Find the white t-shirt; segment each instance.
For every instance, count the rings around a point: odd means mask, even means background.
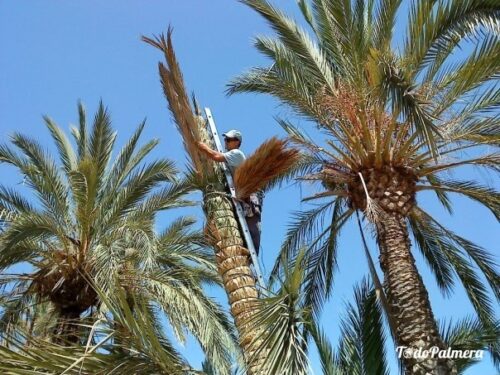
[[[227,164],[228,165],[230,170],[233,175],[236,168],[243,163],[246,158],[243,152],[239,149],[234,149],[223,153],[223,154]]]

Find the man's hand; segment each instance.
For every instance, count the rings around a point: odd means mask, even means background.
[[[223,154],[211,149],[208,145],[200,141],[199,140],[196,144],[198,148],[202,151],[211,159],[218,162],[225,162],[225,158],[224,158]]]
[[[199,149],[203,151],[206,151],[210,149],[209,146],[204,143],[200,141],[199,140],[196,144]]]

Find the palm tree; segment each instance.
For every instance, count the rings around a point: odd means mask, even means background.
[[[130,301],[139,296],[163,312],[178,339],[183,342],[186,330],[196,338],[216,366],[228,372],[234,346],[230,325],[220,307],[203,293],[203,284],[220,284],[213,260],[201,233],[192,230],[193,218],[182,217],[174,221],[158,235],[154,229],[157,212],[192,204],[184,198],[189,189],[186,183],[177,179],[177,171],[170,160],[143,161],[159,141],[153,140],[138,148],[139,138],[144,126],[143,122],[113,160],[111,156],[115,140],[108,113],[101,102],[91,129],[87,126],[84,108],[79,104],[79,127],[72,129],[77,151],[54,121],[46,117],[45,121],[59,151],[60,165],[34,140],[21,134],[13,134],[12,141],[17,150],[7,145],[0,145],[0,162],[7,163],[18,169],[33,194],[29,199],[5,186],[0,186],[0,206],[5,218],[0,236],[1,302],[1,332],[6,333],[27,322],[29,335],[52,336],[61,344],[81,342],[87,329],[82,324],[93,324],[102,302],[91,284],[95,283],[107,295],[115,295],[117,286],[124,288]],[[23,265],[29,264],[25,272],[16,271]]]
[[[279,287],[267,296],[258,301],[257,312],[251,322],[255,329],[261,331],[261,340],[258,350],[266,352],[266,358],[262,365],[263,373],[270,374],[295,375],[305,375],[310,373],[310,362],[308,356],[308,334],[315,323],[305,300],[303,290],[306,275],[305,270],[305,259],[304,252],[300,252],[294,265],[285,271],[281,280]]]
[[[172,30],[170,28],[166,37],[162,35],[153,39],[144,37],[144,41],[161,50],[164,54],[167,66],[162,63],[159,64],[159,72],[165,96],[177,127],[182,137],[186,151],[190,159],[189,180],[203,195],[203,208],[207,220],[206,231],[207,237],[212,244],[216,254],[217,267],[229,300],[230,309],[238,331],[240,342],[249,374],[267,374],[262,367],[268,351],[261,348],[260,330],[251,324],[257,311],[256,306],[259,295],[253,270],[252,270],[249,250],[245,246],[232,201],[227,188],[221,167],[201,154],[195,144],[200,140],[215,147],[207,132],[206,122],[201,114],[194,96],[192,107],[186,92],[180,67],[176,58],[171,39]],[[271,139],[260,147],[240,168],[247,170],[257,170],[266,176],[247,178],[241,173],[236,175],[236,181],[239,185],[239,191],[251,193],[272,184],[276,177],[285,174],[293,165],[298,156],[298,151],[286,149],[286,142],[275,139]],[[259,186],[254,185],[255,180],[262,182]],[[274,151],[278,151],[278,155],[270,155]],[[269,160],[276,161],[271,164]]]
[[[326,375],[336,375],[351,374],[361,375],[370,374],[384,375],[389,374],[387,362],[387,354],[385,349],[386,335],[383,318],[382,309],[378,302],[374,287],[365,279],[358,285],[354,287],[354,301],[346,305],[346,310],[340,321],[340,335],[337,346],[334,350],[327,336],[319,327],[315,326],[313,333],[314,341],[318,351],[323,372]]]
[[[445,347],[437,327],[426,290],[412,255],[409,231],[434,273],[439,286],[446,294],[452,290],[455,275],[459,277],[483,324],[493,323],[491,301],[472,264],[478,266],[499,299],[500,279],[491,256],[484,250],[446,228],[427,213],[416,202],[417,191],[433,190],[445,208],[452,212],[448,193],[462,194],[485,206],[500,218],[500,194],[495,190],[472,181],[455,181],[443,173],[463,166],[481,167],[498,171],[499,154],[498,113],[499,92],[494,80],[500,71],[498,30],[500,19],[500,8],[497,1],[411,1],[405,38],[401,45],[393,29],[403,1],[351,1],[301,0],[298,4],[313,38],[293,20],[264,0],[241,0],[267,20],[279,37],[257,37],[255,43],[258,50],[271,60],[271,66],[253,69],[230,82],[228,93],[257,92],[275,96],[302,117],[314,122],[327,138],[317,143],[287,121],[279,120],[286,131],[316,159],[316,172],[305,177],[310,180],[320,180],[326,191],[314,197],[330,199],[312,210],[298,215],[298,220],[287,236],[275,273],[293,257],[304,240],[310,244],[309,300],[317,313],[331,289],[338,233],[354,212],[360,209],[373,224],[380,250],[380,260],[390,312],[394,320],[397,345],[415,348]],[[421,362],[405,358],[405,367],[409,373],[455,373],[454,364],[446,360]],[[314,226],[312,222],[332,210],[332,223],[315,238],[305,235]],[[455,53],[461,46],[463,53]]]

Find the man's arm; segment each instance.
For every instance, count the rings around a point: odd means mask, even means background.
[[[211,159],[218,162],[225,162],[226,160],[223,154],[217,151],[211,149],[209,146],[202,142],[197,142],[197,145],[200,150],[204,153]]]

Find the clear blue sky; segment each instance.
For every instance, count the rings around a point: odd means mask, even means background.
[[[220,130],[238,128],[244,133],[244,152],[250,153],[267,137],[284,134],[272,118],[276,115],[290,116],[290,112],[268,96],[240,95],[227,98],[223,92],[229,79],[248,68],[265,62],[252,46],[252,36],[271,32],[262,19],[235,0],[200,1],[192,0],[107,1],[89,0],[57,1],[53,0],[19,1],[0,0],[0,141],[5,142],[13,131],[28,133],[54,151],[41,117],[46,113],[65,129],[77,120],[76,102],[80,98],[92,115],[101,97],[111,112],[114,126],[118,131],[118,144],[127,139],[142,119],[148,117],[143,139],[160,138],[162,142],[153,155],[170,158],[184,166],[185,159],[180,139],[171,120],[161,90],[157,73],[158,52],[140,41],[140,36],[161,33],[171,24],[174,28],[174,42],[188,88],[195,91],[202,105],[211,107]],[[368,273],[356,228],[353,222],[343,233],[339,256],[339,266],[332,300],[324,307],[323,320],[325,329],[336,343],[339,317],[345,302],[351,298],[353,285]],[[471,201],[456,199],[455,216],[446,215],[428,195],[419,198],[431,212],[455,231],[498,254],[498,225],[491,214]],[[263,218],[263,258],[267,272],[271,268],[292,211],[308,208],[299,199],[310,192],[307,188],[287,187],[266,196]],[[428,287],[433,309],[439,319],[458,319],[474,313],[459,283],[453,295],[446,299],[441,296],[433,277],[417,251],[415,252],[419,269]],[[22,177],[0,165],[0,182],[18,187]],[[494,368],[485,360],[472,368],[466,374],[494,375]],[[199,348],[190,341],[183,352],[195,364],[203,359]],[[276,0],[276,3],[296,14],[295,1]],[[210,291],[222,303],[226,304],[225,295],[219,291]],[[313,353],[314,373],[320,373],[317,358]],[[159,223],[160,228],[173,216],[163,215]],[[187,211],[201,218],[199,208]],[[498,181],[488,180],[489,184],[498,186]],[[396,374],[395,361],[391,366]],[[483,178],[475,173],[472,178]],[[371,244],[374,256],[376,248]]]

